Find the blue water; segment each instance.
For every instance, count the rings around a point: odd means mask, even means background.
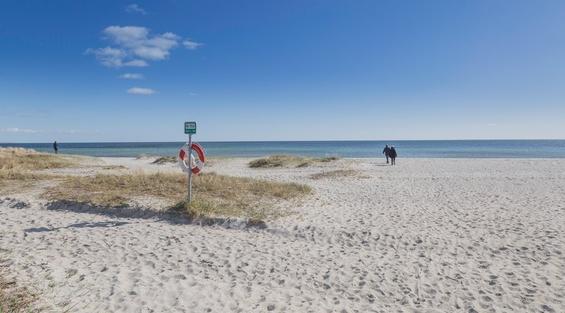
[[[395,146],[400,157],[451,158],[565,158],[565,140],[447,140],[437,141],[305,141],[233,142],[201,142],[209,156],[254,157],[276,154],[288,154],[308,156],[369,157],[382,157],[381,151],[386,143]],[[142,155],[175,155],[182,142],[150,142],[144,143],[134,142],[112,143],[64,143],[59,143],[60,153],[96,156],[131,157]],[[4,144],[0,143],[0,146],[17,146],[50,152],[52,148],[51,143]]]

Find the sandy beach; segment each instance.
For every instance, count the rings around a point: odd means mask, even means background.
[[[565,159],[399,159],[396,167],[387,166],[382,159],[342,159],[331,163],[302,168],[249,169],[249,158],[216,159],[204,170],[221,174],[307,184],[315,191],[305,198],[287,205],[292,214],[268,222],[266,229],[178,223],[149,214],[114,215],[85,208],[57,208],[39,197],[42,186],[36,186],[33,190],[0,195],[0,268],[21,285],[39,294],[38,306],[49,312],[426,312],[565,312]],[[75,175],[93,175],[104,167],[147,172],[179,172],[176,164],[156,165],[149,159],[117,158],[97,158],[89,168],[52,170]],[[347,170],[347,175],[331,175],[335,169]]]

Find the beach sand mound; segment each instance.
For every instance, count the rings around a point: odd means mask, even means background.
[[[336,157],[330,157],[314,158],[297,156],[285,155],[274,155],[263,158],[253,160],[248,163],[249,168],[269,168],[290,167],[294,167],[298,168],[311,166],[317,164],[331,162],[340,159]]]

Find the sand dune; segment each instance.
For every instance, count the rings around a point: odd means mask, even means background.
[[[217,160],[205,170],[224,174],[305,183],[313,187],[315,194],[289,208],[297,213],[268,223],[267,229],[238,229],[175,223],[154,215],[118,217],[80,210],[57,210],[50,207],[33,192],[0,196],[0,258],[12,277],[40,294],[40,305],[48,311],[91,312],[496,312],[565,312],[565,160],[485,159],[400,159],[396,167],[385,166],[380,159],[344,160],[306,168],[248,169],[248,159]],[[147,160],[103,158],[99,163],[151,171],[177,171],[175,165],[153,165]],[[312,179],[311,175],[337,169],[353,170],[357,175]]]

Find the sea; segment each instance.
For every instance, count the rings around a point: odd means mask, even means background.
[[[404,140],[398,141],[268,141],[218,142],[199,142],[205,148],[207,156],[216,157],[258,157],[279,154],[322,157],[331,156],[350,158],[363,158],[382,157],[382,150],[386,143],[395,147],[400,158],[552,158],[565,158],[565,140],[417,140]],[[173,156],[184,143],[180,142],[103,142],[81,143],[59,142],[59,153],[94,156],[117,157],[164,156]],[[38,151],[52,152],[52,143],[0,143],[0,147],[21,147],[34,149]]]

